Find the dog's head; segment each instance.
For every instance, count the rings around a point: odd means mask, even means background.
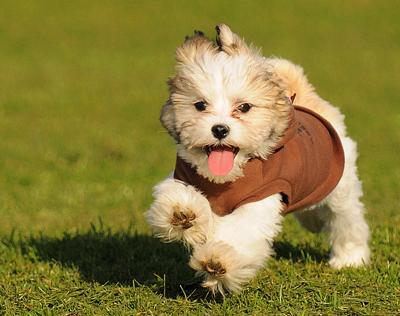
[[[248,45],[225,24],[217,25],[217,40],[214,42],[205,37],[202,32],[196,31],[194,35],[186,38],[185,42],[176,50],[176,75],[168,81],[170,93],[169,99],[162,109],[161,122],[178,144],[178,155],[195,167],[198,173],[217,183],[232,181],[242,175],[242,167],[251,157],[267,158],[282,137],[288,125],[291,104],[280,81],[275,74],[272,67],[259,51]]]

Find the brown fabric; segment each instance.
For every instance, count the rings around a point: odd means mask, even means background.
[[[235,181],[222,184],[216,184],[197,174],[195,169],[177,156],[174,178],[194,186],[205,194],[210,203],[212,210],[220,216],[227,215],[243,204],[255,202],[277,193],[281,193],[285,204],[284,214],[318,203],[328,195],[335,187],[341,178],[344,167],[344,153],[339,137],[330,123],[317,114],[306,108],[295,106],[291,123],[277,149],[265,160],[255,158],[248,161],[243,170],[245,175]]]

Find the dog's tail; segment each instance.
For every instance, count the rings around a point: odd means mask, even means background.
[[[273,70],[282,81],[284,86],[287,90],[287,96],[290,97],[295,95],[294,104],[308,108],[324,117],[333,124],[338,133],[343,135],[345,134],[344,125],[344,117],[336,107],[334,107],[328,102],[323,99],[315,92],[315,88],[309,82],[301,66],[294,64],[287,60],[278,58],[272,58],[267,61],[273,66]]]

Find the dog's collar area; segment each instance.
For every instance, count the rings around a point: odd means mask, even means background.
[[[277,145],[275,147],[275,151],[277,151],[293,138],[296,133],[296,126],[295,111],[295,107],[293,104],[297,94],[295,93],[289,97],[290,103],[291,103],[291,107],[288,120],[289,120],[287,129],[286,129],[284,134],[281,138]]]
[[[275,147],[275,151],[279,150],[281,148],[287,143],[295,136],[296,132],[296,125],[297,127],[295,113],[295,108],[292,104],[290,111],[288,115],[288,126],[280,140]],[[294,93],[293,99],[294,100],[295,95]]]

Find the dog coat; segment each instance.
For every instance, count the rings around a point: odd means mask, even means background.
[[[323,200],[336,186],[342,175],[344,167],[344,154],[340,139],[333,127],[329,122],[316,113],[303,107],[294,106],[290,123],[281,141],[272,154],[266,159],[253,158],[246,163],[243,169],[244,176],[232,182],[217,184],[199,175],[193,167],[178,156],[177,157],[174,178],[182,181],[195,187],[205,195],[209,202],[213,212],[221,216],[229,214],[242,205],[248,203],[258,201],[277,193],[281,193],[284,206],[282,213],[284,214],[313,205]]]

